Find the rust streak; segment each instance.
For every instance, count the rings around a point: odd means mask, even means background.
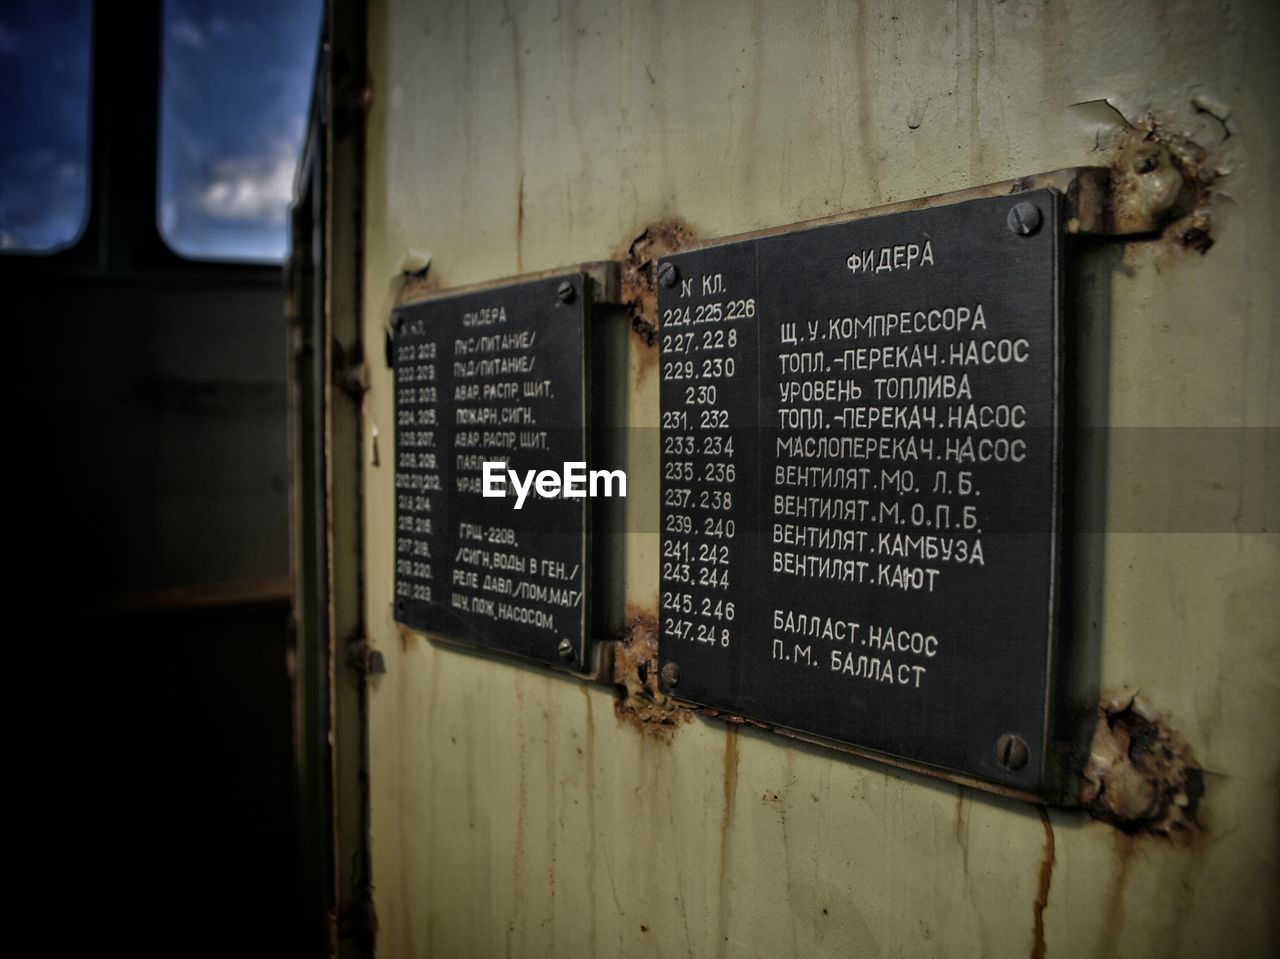
[[[529,799],[529,782],[527,744],[525,737],[526,727],[522,724],[516,724],[518,759],[517,809],[515,827],[516,831],[511,874],[514,911],[508,923],[506,933],[506,950],[508,955],[512,955],[513,939],[517,926],[522,925],[521,906],[524,899],[521,881],[525,860],[526,823]],[[526,715],[523,679],[518,676],[514,679],[517,704],[517,715]]]
[[[1056,861],[1056,852],[1054,832],[1047,808],[1042,806],[1039,809],[1045,835],[1043,854],[1039,869],[1038,890],[1033,906],[1033,942],[1031,952],[1031,959],[1045,959],[1046,951],[1046,941],[1043,915],[1048,904],[1053,872]]]
[[[524,189],[525,177],[523,171],[519,177],[518,190],[516,226],[516,247],[517,273],[524,273],[523,256],[524,224],[525,214],[524,207],[525,193]]]
[[[729,881],[730,837],[734,816],[738,778],[738,730],[731,725],[726,731],[723,761],[723,786],[724,806],[720,834],[719,901],[716,946],[716,955],[721,958],[727,954],[728,932],[730,913]]]
[[[957,787],[957,791],[954,828],[957,842],[960,846],[962,854],[963,870],[967,878],[968,870],[968,835],[969,805],[966,794],[965,787],[961,785]]]
[[[595,758],[596,736],[595,718],[591,700],[591,690],[584,682],[580,685],[586,709],[584,766],[585,770],[586,840],[586,867],[587,899],[591,905],[587,912],[589,954],[597,953],[597,941],[595,895],[597,888],[597,825],[595,787]]]
[[[409,652],[417,648],[422,641],[422,636],[403,624],[397,622],[395,625],[396,630],[399,637],[402,651]]]
[[[1124,901],[1128,878],[1134,857],[1136,842],[1134,835],[1123,832],[1113,832],[1116,864],[1107,896],[1106,907],[1101,928],[1098,949],[1099,959],[1111,959],[1116,953],[1125,918]]]

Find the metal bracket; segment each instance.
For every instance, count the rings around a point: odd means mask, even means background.
[[[1121,237],[1150,234],[1159,230],[1173,210],[1184,185],[1184,180],[1166,147],[1157,143],[1142,142],[1114,167],[1077,167],[1026,177],[1014,181],[1014,193],[1051,186],[1064,195],[1064,227],[1067,234]]]
[[[367,638],[359,636],[350,636],[347,641],[347,663],[349,667],[364,676],[380,675],[386,673],[385,659],[381,651],[371,645]]]
[[[359,401],[370,387],[369,371],[364,359],[362,344],[357,343],[349,351],[337,338],[331,340],[333,375],[334,383],[343,393],[355,400]]]

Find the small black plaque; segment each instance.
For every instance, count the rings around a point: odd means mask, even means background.
[[[484,498],[482,463],[501,460],[522,476],[529,470],[561,472],[565,462],[585,462],[585,321],[591,281],[587,274],[575,273],[429,299],[398,308],[395,315],[396,502],[395,609],[398,622],[462,643],[581,671],[587,660],[584,592],[587,584],[585,500],[530,496],[518,510],[512,498]]]
[[[661,658],[677,665],[676,697],[831,741],[1040,793],[1049,789],[1049,711],[1057,594],[1060,241],[1057,194],[1043,190],[808,228],[696,250],[666,257],[660,296],[662,460]]]

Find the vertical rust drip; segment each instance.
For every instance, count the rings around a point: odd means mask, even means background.
[[[1037,894],[1033,906],[1033,942],[1030,959],[1045,959],[1047,949],[1043,915],[1048,903],[1052,879],[1052,875],[1056,860],[1055,836],[1047,808],[1042,806],[1039,810],[1045,836],[1042,859],[1040,863]]]
[[[516,249],[517,273],[524,273],[523,248],[524,239],[525,201],[525,176],[523,171],[519,177],[518,188],[516,226]]]
[[[1114,837],[1116,864],[1107,898],[1098,947],[1099,959],[1109,959],[1115,955],[1125,919],[1124,899],[1129,875],[1135,852],[1135,836],[1124,832],[1115,832]]]
[[[738,778],[738,730],[730,725],[726,731],[723,765],[723,784],[724,806],[720,834],[719,902],[717,929],[716,955],[723,958],[727,953],[730,899],[728,886],[730,849],[730,837],[734,816]]]

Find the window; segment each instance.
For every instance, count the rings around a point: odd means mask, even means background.
[[[0,250],[49,253],[72,245],[82,234],[88,215],[92,0],[7,0],[0,8]]]
[[[322,12],[322,0],[165,0],[163,21],[159,149],[158,217],[162,236],[177,253],[197,259],[282,262],[288,238],[287,210],[292,196],[294,174],[305,134]]]

